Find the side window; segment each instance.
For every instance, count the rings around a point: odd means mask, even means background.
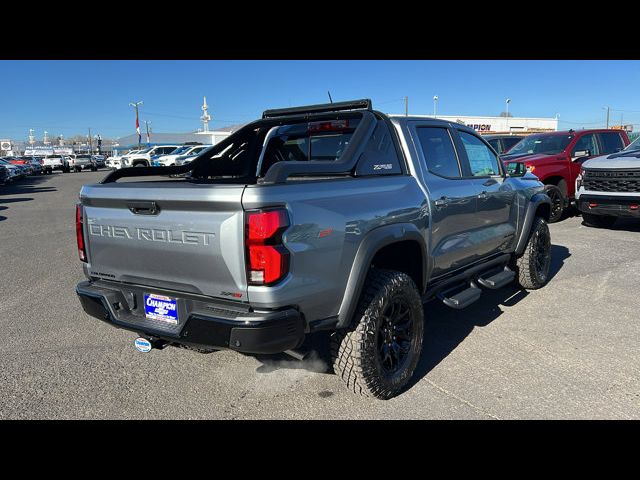
[[[622,139],[619,133],[613,132],[608,133],[599,133],[600,142],[602,149],[601,154],[609,154],[614,153],[622,149],[624,146]]]
[[[427,170],[435,175],[452,178],[457,178],[461,177],[461,172],[450,134],[446,128],[430,127],[417,127],[418,138],[426,161]]]
[[[598,154],[598,150],[596,142],[595,134],[586,134],[579,139],[573,148],[571,156],[574,157],[576,152],[588,150],[591,156]]]
[[[480,138],[466,132],[459,131],[460,137],[468,157],[470,169],[473,176],[487,176],[500,174],[497,157],[495,155]]]
[[[514,146],[518,143],[520,142],[521,138],[507,138],[503,139],[504,147],[504,152],[508,151]]]
[[[488,142],[498,153],[502,153],[501,149],[500,140],[501,139],[492,139],[488,140]]]

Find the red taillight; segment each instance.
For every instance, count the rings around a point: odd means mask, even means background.
[[[349,124],[348,120],[335,120],[333,121],[329,121],[313,122],[308,124],[308,132],[334,131],[339,131],[344,130],[349,128]]]
[[[76,235],[78,251],[79,257],[82,262],[87,262],[84,240],[83,223],[82,208],[82,204],[76,204]]]
[[[288,273],[289,265],[289,253],[282,243],[282,234],[289,225],[287,213],[285,209],[273,209],[265,211],[253,211],[247,212],[246,230],[247,264],[248,284],[253,285],[271,285],[281,280]]]
[[[285,210],[273,210],[257,213],[250,213],[248,219],[248,224],[249,228],[248,233],[248,241],[262,241],[273,237],[278,230],[279,229],[287,224],[287,216]]]

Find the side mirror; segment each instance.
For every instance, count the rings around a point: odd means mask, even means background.
[[[574,162],[578,161],[587,157],[591,156],[591,154],[590,150],[583,150],[581,151],[575,151],[571,159]]]

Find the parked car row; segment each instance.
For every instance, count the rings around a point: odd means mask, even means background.
[[[105,157],[101,155],[77,154],[67,155],[54,154],[41,157],[25,156],[12,156],[0,158],[0,184],[5,184],[31,175],[50,174],[57,170],[66,173],[73,171],[78,172],[85,170],[97,171],[100,168],[105,168]]]
[[[106,167],[112,169],[117,169],[131,167],[167,166],[182,165],[188,163],[213,145],[205,144],[186,144],[184,145],[161,145],[149,147],[144,149],[132,150],[122,155],[109,156],[106,160]]]
[[[35,157],[2,157],[0,160],[0,184],[10,183],[28,176],[41,174],[43,170],[41,163]]]

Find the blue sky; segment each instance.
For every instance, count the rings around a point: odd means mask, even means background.
[[[0,61],[0,99],[3,113],[0,117],[0,137],[24,141],[32,127],[40,140],[45,129],[52,136],[86,134],[88,126],[95,132],[111,138],[134,133],[134,113],[128,102],[144,100],[140,112],[141,120],[150,120],[153,132],[194,132],[200,125],[202,96],[206,95],[213,117],[212,128],[254,120],[264,109],[327,102],[327,89],[335,101],[371,97],[375,108],[388,113],[404,113],[403,96],[409,96],[409,113],[430,115],[433,111],[433,95],[439,95],[438,115],[498,115],[504,110],[506,97],[511,99],[509,110],[514,116],[551,117],[560,114],[560,128],[600,127],[604,125],[606,114],[602,106],[612,107],[610,124],[619,123],[621,113],[625,123],[636,123],[635,131],[640,130],[640,61],[256,61]]]

